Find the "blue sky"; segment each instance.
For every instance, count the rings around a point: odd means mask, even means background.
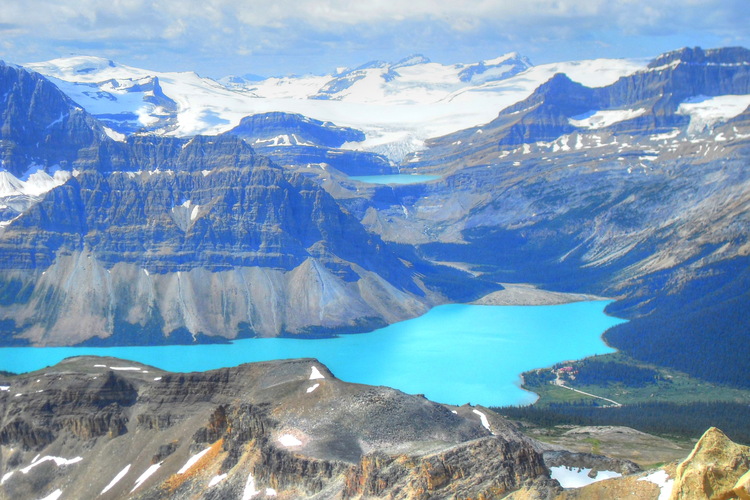
[[[647,57],[684,46],[713,47],[735,45],[750,47],[750,25],[747,21],[748,0],[454,0],[370,0],[364,3],[347,0],[277,0],[260,2],[253,0],[2,0],[0,7],[0,57],[8,62],[26,63],[73,55],[98,55],[125,64],[152,69],[182,71],[192,70],[209,77],[251,73],[267,76],[295,73],[329,73],[339,66],[354,67],[374,59],[393,61],[420,52],[436,62],[475,62],[516,50],[536,63],[604,57]]]

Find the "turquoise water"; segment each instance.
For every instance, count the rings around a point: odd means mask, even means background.
[[[395,174],[391,175],[383,175],[361,176],[351,176],[350,179],[366,183],[377,184],[410,184],[426,182],[441,178],[440,175],[401,174],[400,174]]]
[[[484,306],[453,304],[436,307],[421,317],[394,324],[370,333],[343,335],[336,338],[311,340],[295,339],[243,339],[230,344],[182,346],[91,348],[0,348],[0,369],[16,372],[30,371],[54,364],[67,357],[78,355],[112,356],[136,361],[171,371],[201,371],[256,361],[305,357],[318,358],[339,378],[351,382],[394,387],[408,393],[423,394],[435,401],[459,405],[466,403],[489,405],[525,404],[535,401],[535,396],[519,388],[519,374],[525,371],[591,355],[613,352],[600,338],[607,328],[624,321],[605,315],[603,311],[608,302],[594,301],[551,306]]]

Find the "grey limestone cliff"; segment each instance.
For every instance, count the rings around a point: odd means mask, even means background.
[[[135,135],[120,143],[109,138],[99,124],[42,77],[11,66],[2,66],[2,86],[9,92],[3,110],[2,149],[9,172],[2,172],[12,187],[22,185],[15,176],[30,165],[41,162],[41,169],[66,168],[68,178],[6,213],[0,228],[0,333],[3,344],[70,345],[84,342],[99,345],[169,343],[284,334],[328,335],[332,332],[368,330],[420,314],[450,294],[450,286],[430,284],[433,266],[408,250],[396,248],[369,232],[308,176],[279,167],[234,134],[184,139]],[[332,129],[345,140],[356,132],[318,123],[317,128]],[[455,281],[464,274],[446,269]]]

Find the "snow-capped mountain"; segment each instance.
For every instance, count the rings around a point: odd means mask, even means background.
[[[7,98],[0,105],[3,172],[0,183],[0,320],[5,319],[4,341],[67,345],[84,342],[174,343],[171,333],[230,337],[362,330],[414,316],[441,302],[471,300],[501,283],[524,281],[545,287],[619,298],[614,307],[632,322],[612,334],[612,344],[638,358],[716,380],[727,362],[738,366],[750,356],[728,332],[747,332],[747,311],[750,185],[747,166],[750,144],[750,50],[740,49],[681,49],[642,65],[633,61],[588,61],[529,67],[514,75],[493,80],[507,60],[486,61],[481,65],[447,68],[417,57],[399,64],[375,64],[327,77],[285,79],[284,96],[265,93],[272,81],[226,85],[191,74],[146,72],[102,60],[65,60],[37,65],[76,98],[66,96],[38,74],[0,65],[0,80]],[[440,179],[413,185],[369,185],[347,177],[393,170],[440,175]],[[688,334],[693,356],[703,355],[707,338],[721,338],[722,352],[695,369],[672,357],[674,341]],[[161,134],[143,135],[109,130],[79,106],[93,110],[115,128],[114,110],[139,116]],[[406,103],[406,74],[434,92]],[[398,166],[371,153],[380,148],[395,156],[422,147]],[[364,86],[377,84],[382,100],[363,101]],[[215,136],[173,137],[202,131],[222,132]],[[695,318],[712,336],[685,325]],[[477,270],[482,276],[471,279],[459,269]],[[628,340],[648,331],[648,343]],[[385,99],[388,88],[403,96]]]
[[[412,55],[395,63],[372,61],[352,69],[342,68],[334,74],[319,76],[314,75],[271,78],[260,80],[232,76],[221,79],[220,82],[231,88],[250,91],[259,97],[272,98],[322,99],[364,103],[391,104],[421,104],[439,101],[459,89],[508,78],[525,70],[532,66],[528,59],[515,53],[511,53],[494,59],[471,64],[444,65],[432,62],[424,55]]]
[[[409,152],[422,148],[424,140],[488,122],[503,109],[528,97],[534,89],[557,73],[564,72],[572,79],[589,86],[606,85],[645,66],[646,60],[590,60],[532,66],[525,57],[513,53],[476,63],[447,65],[432,62],[424,56],[413,56],[395,63],[373,62],[354,69],[323,76],[298,76],[251,81],[238,77],[230,77],[217,81],[201,77],[194,73],[167,73],[136,68],[95,57],[74,57],[23,65],[48,77],[76,102],[120,135],[141,131],[184,137],[199,134],[217,134],[235,127],[248,115],[271,112],[295,113],[363,131],[366,139],[348,144],[348,148],[379,152],[397,160]]]

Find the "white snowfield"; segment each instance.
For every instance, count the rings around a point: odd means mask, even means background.
[[[311,373],[308,380],[312,380],[322,379],[326,378],[324,377],[316,366],[312,366],[311,369]]]
[[[178,474],[183,474],[186,472],[202,458],[210,449],[209,447],[194,455],[189,459],[177,473]]]
[[[0,208],[5,208],[10,204],[15,204],[19,210],[18,200],[26,200],[23,204],[28,208],[41,200],[42,195],[66,182],[72,177],[72,172],[61,170],[54,166],[47,172],[40,166],[32,164],[20,179],[0,167]],[[0,228],[8,227],[18,216],[0,221]]]
[[[660,489],[658,500],[667,500],[670,498],[674,483],[674,479],[671,479],[667,473],[663,470],[659,470],[647,476],[638,479],[638,481],[647,481],[657,485]]]
[[[27,474],[35,467],[43,463],[50,461],[54,461],[56,466],[60,467],[61,466],[71,465],[79,462],[83,460],[81,456],[69,459],[53,456],[45,456],[41,458],[37,454],[32,461],[31,464],[26,467],[18,470],[23,474]],[[0,485],[4,484],[16,471],[15,470],[5,473],[0,480]]]
[[[589,476],[591,469],[585,468],[575,468],[563,466],[550,467],[551,478],[557,480],[563,488],[578,488],[596,482],[612,478],[621,477],[621,474],[613,471],[598,471],[593,478]]]
[[[23,474],[27,474],[30,470],[39,465],[45,462],[50,461],[54,461],[57,466],[62,466],[74,464],[79,462],[83,460],[81,456],[70,459],[60,457],[50,456],[45,456],[39,459],[37,455],[30,465],[20,470]]]
[[[243,491],[242,500],[249,500],[254,497],[261,493],[256,488],[256,486],[254,478],[251,474],[249,474]]]
[[[294,436],[290,434],[284,434],[278,438],[279,443],[286,447],[293,447],[302,445],[302,443],[299,439]]]
[[[155,464],[151,465],[137,480],[136,478],[135,484],[131,490],[131,493],[135,491],[138,488],[152,475],[160,468],[162,462]]]
[[[351,75],[341,74],[276,78],[269,78],[263,81],[222,84],[191,72],[174,73],[153,71],[123,65],[95,57],[72,57],[22,65],[48,77],[76,102],[94,115],[129,113],[140,126],[149,126],[171,112],[176,113],[176,127],[163,133],[183,137],[199,134],[210,135],[224,132],[236,126],[244,116],[275,111],[295,113],[364,131],[367,138],[361,142],[346,144],[345,148],[376,151],[391,155],[395,159],[422,147],[424,140],[489,122],[503,109],[526,98],[540,85],[557,73],[565,73],[572,79],[588,86],[603,86],[645,67],[646,60],[606,59],[556,63],[533,66],[515,75],[508,71],[518,66],[516,53],[481,62],[486,70],[468,80],[460,78],[461,72],[474,65],[445,65],[416,59],[397,65],[382,65],[353,71]],[[154,95],[152,90],[143,90],[155,76],[166,97],[176,102],[176,109],[172,111],[143,99]],[[316,98],[327,85],[333,86],[325,99]]]
[[[690,122],[688,129],[688,134],[697,134],[707,129],[711,129],[717,123],[726,121],[737,116],[746,110],[750,105],[750,95],[725,95],[713,97],[699,96],[687,100],[681,103],[678,109],[678,113],[690,116]]]
[[[62,490],[58,489],[57,489],[47,496],[39,500],[57,500],[62,496],[63,492]]]
[[[0,198],[19,195],[34,196],[38,197],[54,188],[63,184],[69,180],[71,176],[71,172],[52,168],[52,176],[40,167],[33,164],[23,176],[19,179],[9,172],[5,171],[0,171]]]
[[[570,124],[580,128],[593,129],[598,129],[607,127],[619,122],[633,119],[645,113],[647,109],[641,108],[639,109],[603,110],[597,110],[569,119]]]
[[[483,426],[484,427],[489,431],[494,434],[492,431],[487,417],[486,414],[476,409],[473,409],[472,412],[480,417],[481,422]]]
[[[110,482],[101,492],[100,494],[104,494],[117,484],[130,470],[131,464],[128,464],[125,468],[120,471]]]
[[[215,476],[209,481],[208,486],[210,488],[218,484],[225,479],[229,475],[226,473],[223,474]]]

